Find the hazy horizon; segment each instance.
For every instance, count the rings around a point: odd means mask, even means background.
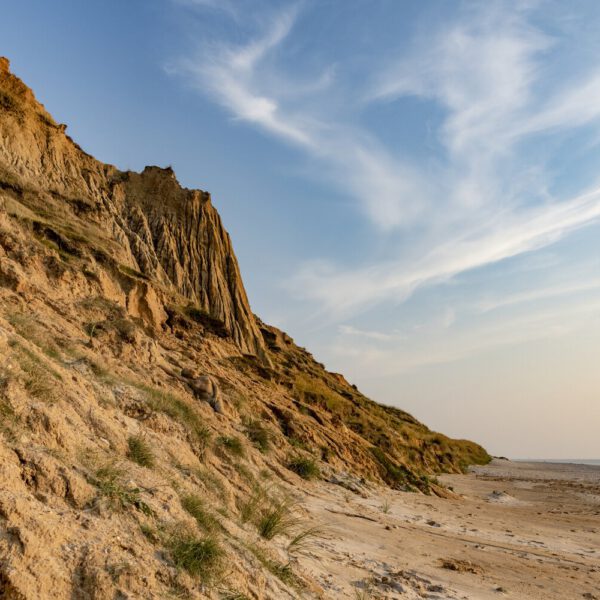
[[[405,409],[435,430],[482,443],[492,455],[547,459],[600,458],[600,132],[600,5],[590,0],[573,6],[555,1],[490,2],[298,1],[255,1],[250,12],[242,0],[149,0],[49,3],[33,0],[4,7],[0,52],[85,151],[120,168],[141,170],[146,164],[172,165],[182,185],[209,190],[234,243],[252,308],[261,318],[285,330],[332,371],[339,371],[373,399]]]

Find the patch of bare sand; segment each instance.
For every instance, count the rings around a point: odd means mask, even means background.
[[[479,600],[505,598],[536,600],[600,599],[600,467],[528,463],[494,460],[489,466],[475,468],[467,475],[447,475],[440,478],[459,495],[454,500],[386,490],[370,490],[365,498],[332,484],[318,484],[304,501],[312,519],[329,526],[327,538],[315,541],[298,559],[302,567],[313,574],[323,587],[326,598],[373,599],[460,599]]]

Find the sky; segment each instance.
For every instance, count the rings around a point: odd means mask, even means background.
[[[0,51],[58,121],[68,123],[70,135],[95,157],[124,169],[172,165],[182,185],[209,191],[232,237],[253,310],[265,320],[287,331],[331,370],[341,372],[372,399],[406,409],[435,430],[480,442],[494,455],[536,458],[600,458],[600,25],[600,6],[596,0],[561,1],[271,0],[22,0],[4,4],[0,24]]]

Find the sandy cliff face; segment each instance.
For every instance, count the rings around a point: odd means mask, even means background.
[[[200,598],[327,598],[320,585],[295,562],[289,527],[272,536],[263,529],[272,513],[291,511],[301,523],[302,509],[283,499],[308,493],[314,485],[341,485],[351,494],[362,494],[372,482],[422,493],[448,494],[433,478],[440,472],[457,472],[467,464],[489,459],[481,446],[436,434],[402,410],[375,404],[339,375],[328,372],[286,334],[257,320],[250,309],[230,240],[207,193],[180,188],[171,169],[148,167],[141,173],[122,172],[89,156],[67,136],[2,59],[0,63],[0,540],[0,597],[11,599]]]
[[[242,352],[264,357],[264,344],[250,308],[230,239],[206,192],[181,188],[171,168],[147,167],[142,173],[122,172],[111,166],[100,163],[80,149],[66,134],[64,125],[57,125],[25,85],[9,72],[6,58],[0,64],[3,115],[0,143],[0,164],[18,187],[36,191],[42,196],[48,195],[85,220],[87,226],[93,225],[113,239],[112,255],[121,265],[139,272],[161,285],[164,290],[179,294],[195,307],[220,324],[225,333],[232,336]]]

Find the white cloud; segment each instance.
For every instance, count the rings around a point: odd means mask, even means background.
[[[322,93],[333,82],[335,69],[331,64],[315,80],[304,82],[283,77],[268,65],[270,55],[289,37],[299,9],[295,6],[266,19],[268,26],[256,39],[244,45],[218,44],[209,48],[203,47],[195,57],[182,60],[168,69],[187,77],[201,92],[208,93],[237,119],[252,124],[281,139],[304,150],[322,164],[322,176],[353,196],[375,224],[385,230],[413,221],[423,210],[431,188],[418,170],[397,160],[366,131],[358,130],[351,124],[337,122],[322,115],[295,106],[297,99],[312,93]]]
[[[349,325],[340,325],[338,329],[340,334],[370,339],[380,341],[388,341],[399,338],[397,334],[386,333],[378,331],[362,330]]]
[[[379,105],[410,95],[433,100],[445,111],[436,134],[443,157],[436,157],[435,167],[398,158],[398,153],[359,125],[359,113],[339,112],[330,98],[349,93],[338,81],[338,70],[329,64],[312,81],[295,75],[293,65],[279,68],[281,54],[293,36],[300,5],[261,16],[262,29],[247,43],[222,42],[203,46],[193,57],[180,61],[174,69],[226,109],[234,117],[304,151],[321,175],[352,196],[378,231],[392,239],[409,229],[415,240],[412,245],[375,261],[343,267],[325,259],[304,263],[288,284],[295,297],[308,300],[329,319],[345,320],[382,302],[400,303],[422,287],[447,282],[458,274],[543,248],[600,219],[600,188],[569,199],[556,198],[549,190],[553,174],[542,153],[534,161],[521,146],[536,135],[577,128],[600,120],[600,71],[594,67],[563,81],[545,81],[548,54],[556,49],[558,41],[530,25],[530,15],[538,2],[522,2],[515,11],[498,2],[472,4],[468,11],[457,11],[454,20],[436,26],[408,52],[386,65],[368,65],[376,75],[357,84],[346,104],[352,106],[356,96],[365,99],[358,109],[376,110]],[[390,341],[379,331],[364,331],[347,324],[340,328],[341,334],[383,342]],[[454,312],[443,315],[447,326],[454,324]],[[523,301],[507,295],[507,304]]]
[[[600,279],[579,281],[533,289],[517,293],[510,293],[494,298],[487,297],[478,303],[478,310],[483,313],[488,312],[502,308],[565,296],[581,294],[581,293],[600,290]]]
[[[389,300],[399,302],[407,298],[417,289],[421,287],[447,281],[459,273],[480,267],[544,247],[559,240],[574,230],[600,219],[600,189],[565,202],[523,210],[516,214],[512,212],[475,228],[437,246],[421,257],[405,257],[395,261],[347,271],[338,271],[332,266],[322,262],[305,264],[290,284],[295,293],[313,299],[327,310],[328,314],[347,317],[378,302]]]
[[[589,326],[593,322],[598,322],[600,315],[600,300],[592,299],[516,317],[510,316],[456,332],[451,338],[443,333],[426,337],[409,337],[392,346],[381,347],[373,343],[350,344],[344,339],[335,341],[330,348],[331,354],[339,360],[345,361],[355,373],[376,373],[378,377],[392,376],[408,372],[417,368],[459,361],[502,346],[514,346],[535,340],[560,338],[570,333]]]

